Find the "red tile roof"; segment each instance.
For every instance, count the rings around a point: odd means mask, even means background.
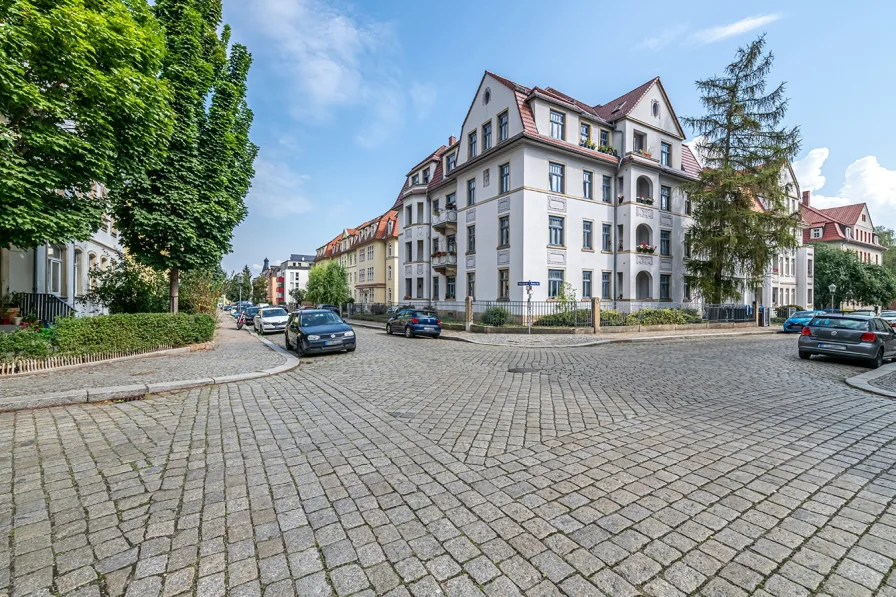
[[[519,112],[522,120],[523,130],[528,133],[537,134],[537,129],[531,107],[528,103],[527,99],[532,90],[491,72],[486,70],[486,74],[490,76],[510,89],[514,92]]]
[[[688,145],[682,143],[682,166],[684,171],[688,174],[695,177],[699,176],[699,173],[702,168]]]
[[[857,223],[866,206],[866,203],[860,203],[824,209],[818,209],[817,211],[832,219],[845,224],[852,225]]]
[[[651,86],[660,79],[655,77],[649,81],[619,97],[603,105],[595,106],[597,114],[608,122],[612,122],[629,114],[643,97]]]

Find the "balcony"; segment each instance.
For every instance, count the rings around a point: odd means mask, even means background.
[[[433,255],[432,262],[432,267],[437,270],[440,270],[444,273],[451,273],[456,270],[457,262],[457,256],[455,251],[449,251],[447,252],[440,252]]]
[[[432,228],[439,228],[452,227],[456,229],[457,217],[457,213],[454,205],[440,210],[433,212],[432,219]]]

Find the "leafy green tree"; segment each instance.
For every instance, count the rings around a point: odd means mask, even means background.
[[[303,304],[306,299],[306,290],[299,288],[295,288],[289,292],[291,300],[299,305]]]
[[[190,314],[203,313],[214,314],[216,310],[218,301],[222,293],[226,276],[219,266],[211,270],[195,270],[188,272],[183,275],[180,297],[180,310]]]
[[[92,190],[97,182],[115,192],[144,177],[146,169],[155,165],[170,133],[172,119],[166,82],[158,78],[165,50],[161,29],[145,0],[0,0],[0,236],[0,246],[16,245],[25,248],[86,239],[100,226],[107,201]]]
[[[835,294],[835,306],[843,302],[854,302],[867,305],[887,306],[896,300],[896,277],[885,267],[871,263],[863,263],[854,252],[826,246],[818,242],[815,246],[815,262],[814,281],[816,306],[829,307],[831,298],[828,289],[831,284],[835,284],[837,288]]]
[[[178,310],[178,291],[181,272],[212,267],[231,247],[233,229],[247,214],[244,199],[254,172],[252,165],[258,149],[248,138],[253,116],[246,103],[246,78],[252,58],[244,46],[235,43],[227,54],[230,30],[226,25],[219,38],[217,31],[221,21],[221,0],[156,0],[155,13],[164,28],[167,51],[161,73],[162,78],[171,88],[175,125],[164,162],[115,198],[115,211],[123,242],[139,261],[169,275],[170,311]]]
[[[258,276],[252,281],[251,292],[253,302],[256,303],[266,302],[267,298],[268,284],[268,279],[264,276]]]
[[[245,265],[242,271],[238,273],[234,273],[228,286],[228,298],[233,301],[244,300],[251,300],[251,272],[248,265]]]
[[[129,256],[120,255],[111,261],[110,266],[106,269],[93,268],[89,273],[90,281],[90,289],[87,295],[87,300],[104,305],[112,314],[125,313],[141,313],[166,312],[168,303],[166,278],[164,274],[142,265]]]
[[[697,147],[705,163],[698,180],[681,188],[690,195],[694,206],[692,227],[688,228],[693,258],[687,262],[687,277],[691,285],[707,302],[716,303],[740,297],[743,289],[760,286],[768,265],[779,252],[797,247],[796,232],[799,221],[799,213],[790,213],[786,206],[791,188],[781,184],[781,173],[798,151],[800,144],[799,127],[787,128],[780,125],[788,105],[783,82],[768,93],[766,80],[773,63],[773,54],[765,51],[764,35],[737,52],[734,61],[726,67],[724,74],[696,82],[707,114],[682,120],[703,138]]]
[[[336,262],[330,262],[325,265],[319,265],[312,268],[309,273],[309,277],[305,295],[307,301],[317,304],[341,305],[351,300],[351,294],[349,289],[347,272],[343,266]]]
[[[887,249],[883,254],[881,261],[881,265],[891,273],[896,275],[896,232],[889,228],[882,226],[877,226],[874,233],[878,234],[880,244]]]

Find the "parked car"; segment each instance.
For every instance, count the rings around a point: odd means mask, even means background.
[[[860,316],[871,317],[875,317],[877,316],[875,312],[870,310],[858,310],[843,314],[847,315]]]
[[[223,311],[228,312],[230,312],[231,311],[233,307],[230,305],[224,305],[223,307]]]
[[[335,313],[339,314],[340,310],[338,306],[325,304],[321,304],[316,306],[316,309],[321,310],[329,310],[334,312]]]
[[[281,332],[285,330],[288,317],[288,313],[285,309],[278,307],[268,307],[266,308],[260,308],[254,319],[254,325],[256,332],[262,335],[273,332]]]
[[[255,317],[260,309],[260,307],[256,307],[252,306],[254,307],[249,307],[245,309],[245,323],[248,325],[254,325],[254,321]]]
[[[803,328],[813,317],[825,315],[824,311],[816,311],[798,311],[792,314],[790,317],[786,319],[783,325],[783,331],[788,332],[800,332]]]
[[[896,324],[896,311],[886,310],[888,311],[882,311],[879,317],[888,323],[892,326],[892,325]]]
[[[896,356],[896,333],[888,323],[881,318],[846,314],[838,315],[827,314],[813,318],[802,330],[798,343],[798,351],[801,359],[808,359],[813,355],[826,355],[866,360],[872,368],[879,368],[886,359]]]
[[[410,308],[403,308],[390,317],[386,324],[386,333],[391,334],[394,332],[404,333],[406,337],[411,338],[418,335],[430,336],[437,339],[441,333],[441,323],[435,311]]]
[[[295,350],[299,356],[309,353],[318,353],[340,351],[354,352],[357,345],[355,334],[352,328],[339,317],[339,315],[328,309],[307,309],[290,314],[288,320],[285,332],[285,345],[288,350]]]

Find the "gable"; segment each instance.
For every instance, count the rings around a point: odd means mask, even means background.
[[[640,99],[630,110],[627,117],[641,122],[662,130],[671,136],[677,137],[681,139],[685,138],[680,124],[660,81],[656,79],[653,84],[648,87]],[[658,114],[654,113],[654,105],[656,107]]]
[[[511,82],[497,78],[490,73],[486,73],[480,83],[464,121],[461,134],[458,140],[458,148],[457,165],[463,164],[468,158],[468,142],[470,133],[477,131],[477,155],[482,153],[483,148],[481,136],[481,128],[486,122],[491,121],[492,129],[492,147],[498,143],[498,116],[506,110],[508,114],[508,138],[522,132],[524,127],[517,98],[517,92],[510,87]],[[485,100],[488,92],[488,101]]]

